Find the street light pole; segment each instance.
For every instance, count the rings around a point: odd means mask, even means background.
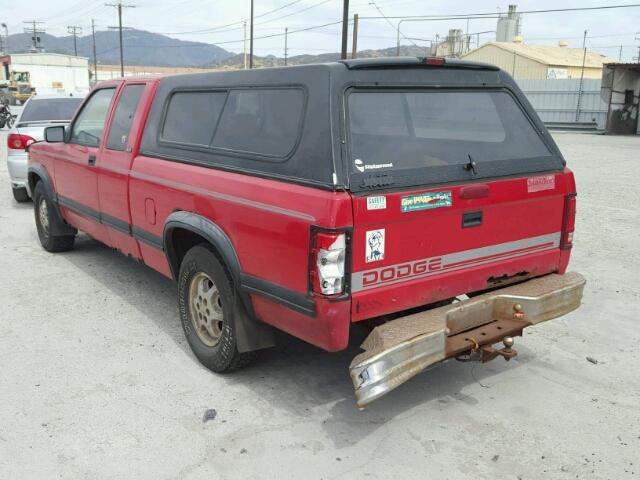
[[[287,66],[288,60],[288,27],[285,27],[285,31],[284,40],[285,40],[284,45],[284,65]]]
[[[93,52],[94,74],[94,82],[97,82],[97,58],[96,51],[95,30],[95,21],[93,18],[91,22],[92,24],[92,36]]]
[[[586,44],[587,30],[584,30],[583,43],[583,57],[581,73],[578,94],[576,110],[575,121],[578,123],[581,109],[582,95],[584,76],[584,72],[586,60],[586,55],[587,51],[586,48]]]
[[[249,65],[249,69],[253,69],[254,35],[254,0],[250,0],[250,44]]]
[[[243,23],[244,38],[243,47],[243,51],[244,69],[247,69],[247,23],[245,20]]]
[[[347,57],[348,28],[349,14],[349,0],[343,0],[343,10],[342,33],[342,40],[341,55],[341,59],[346,59]]]

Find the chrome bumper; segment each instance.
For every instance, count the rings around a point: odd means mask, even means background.
[[[430,365],[497,342],[508,336],[520,335],[523,328],[561,316],[579,307],[582,298],[585,281],[582,275],[573,272],[562,275],[552,274],[480,295],[461,302],[396,319],[375,328],[360,347],[365,351],[354,358],[350,366],[350,373],[354,386],[357,404],[361,408],[405,382]]]

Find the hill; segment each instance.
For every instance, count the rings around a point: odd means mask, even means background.
[[[128,29],[123,31],[123,43],[125,63],[131,65],[146,65],[184,67],[200,66],[221,61],[234,56],[234,54],[218,46],[201,42],[183,41],[163,35],[141,30]],[[96,47],[98,62],[105,64],[120,64],[118,31],[98,31],[96,35]],[[74,55],[73,36],[58,37],[44,33],[41,37],[41,44],[46,52],[69,54]],[[9,35],[9,44],[11,53],[19,53],[28,52],[31,45],[30,35],[22,33]],[[77,38],[78,55],[92,59],[92,39],[91,34]]]

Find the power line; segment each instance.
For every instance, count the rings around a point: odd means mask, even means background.
[[[422,15],[400,16],[386,16],[375,17],[377,16],[360,17],[360,19],[406,19],[410,18],[441,19],[449,19],[446,17],[452,17],[452,19],[464,19],[474,17],[480,17],[480,18],[492,15],[500,15],[500,12],[487,12],[483,13],[438,15]],[[640,7],[640,4],[628,4],[624,5],[609,5],[593,7],[582,7],[555,9],[518,11],[519,14],[554,13],[563,12],[586,11],[612,9],[627,8]]]
[[[205,34],[240,29],[240,27],[232,29],[226,30],[229,27],[241,25],[246,21],[250,21],[250,17],[242,20],[237,21],[223,25],[202,29],[189,31],[175,32],[161,32],[162,34],[169,35],[194,34]],[[297,11],[261,22],[256,22],[255,25],[261,25],[279,20],[308,11],[313,8],[314,8],[333,0],[323,0],[319,2]],[[283,6],[255,16],[254,19],[263,17],[297,3],[303,0],[297,0]]]

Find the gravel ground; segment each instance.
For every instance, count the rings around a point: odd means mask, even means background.
[[[588,280],[583,307],[565,317],[528,330],[516,343],[520,355],[508,364],[500,360],[484,365],[448,362],[422,374],[361,412],[355,406],[347,368],[358,346],[332,355],[282,334],[277,348],[265,352],[254,366],[232,375],[215,375],[200,366],[186,345],[178,319],[174,284],[152,271],[83,236],[73,252],[51,255],[39,248],[30,204],[18,205],[12,200],[3,152],[0,162],[0,466],[0,479],[155,479],[292,478],[602,479],[640,478],[640,334],[637,326],[640,316],[640,190],[636,179],[640,160],[640,137],[609,137],[597,135],[557,133],[557,139],[577,177],[579,196],[576,241],[571,268],[584,273]],[[216,418],[203,423],[206,409],[216,409]]]

